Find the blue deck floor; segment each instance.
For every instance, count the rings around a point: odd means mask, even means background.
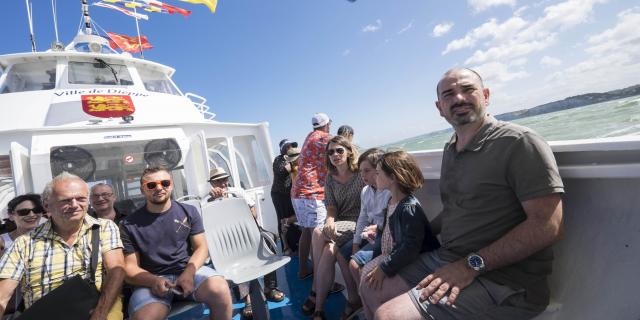
[[[312,284],[312,277],[302,280],[297,280],[298,262],[298,257],[292,257],[291,262],[278,271],[278,275],[279,289],[286,293],[286,297],[284,301],[277,303],[269,302],[270,315],[272,320],[289,319],[311,319],[302,314],[301,307],[308,295]],[[329,295],[325,305],[325,310],[327,319],[339,319],[346,300],[342,292]],[[209,310],[203,307],[198,307],[170,318],[171,320],[204,319],[208,319]],[[233,306],[233,319],[236,320],[242,319],[240,314],[245,304],[236,302]]]

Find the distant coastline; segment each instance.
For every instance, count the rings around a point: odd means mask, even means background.
[[[510,112],[497,115],[495,117],[500,120],[509,121],[570,109],[610,101],[636,96],[640,95],[640,84],[629,87],[600,93],[590,93],[564,98],[566,99],[551,102],[530,108]],[[447,128],[408,138],[381,146],[384,148],[401,146],[408,142],[412,142],[420,138],[427,138],[454,131],[450,128]]]

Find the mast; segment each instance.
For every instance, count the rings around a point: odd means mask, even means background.
[[[87,0],[81,0],[82,6],[84,25],[85,23],[85,33],[88,34],[92,34],[91,21],[91,19],[89,15]]]
[[[32,8],[31,4],[29,0],[25,0],[26,7],[28,16],[29,29],[30,35],[30,40],[32,49],[32,53],[37,51],[36,46],[35,37],[33,29],[33,25]]]
[[[133,6],[134,12],[134,18],[136,23],[137,35],[139,47],[140,54],[142,59],[144,59],[143,48],[142,49],[141,37],[140,32],[138,19],[137,15],[137,11],[136,6],[137,8],[136,2],[137,1],[133,0],[134,4]]]

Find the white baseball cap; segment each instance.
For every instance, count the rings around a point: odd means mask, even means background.
[[[312,122],[313,128],[319,128],[324,126],[330,123],[331,121],[329,117],[324,113],[315,113],[312,118]]]

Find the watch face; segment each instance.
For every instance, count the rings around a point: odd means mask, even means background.
[[[482,269],[484,265],[483,261],[481,257],[477,255],[470,255],[468,259],[469,266],[476,270],[478,270]]]

